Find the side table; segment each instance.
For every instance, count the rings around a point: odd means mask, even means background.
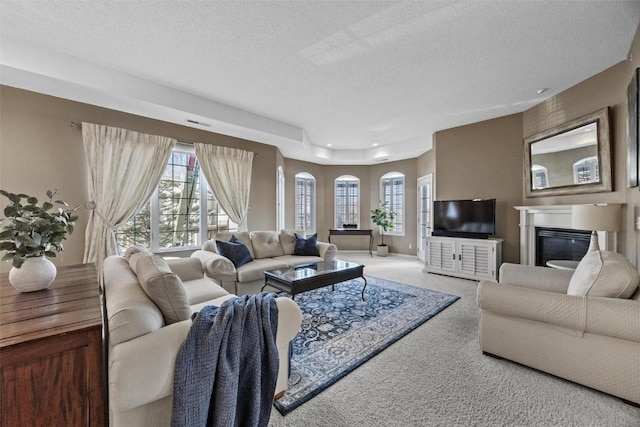
[[[579,261],[567,260],[550,260],[546,262],[546,266],[553,268],[564,270],[574,270],[578,267]]]
[[[0,379],[0,426],[104,426],[107,418],[105,414],[104,391],[101,297],[95,268],[93,264],[58,267],[57,276],[49,289],[21,294],[10,285],[7,274],[0,275],[0,350],[1,354]]]

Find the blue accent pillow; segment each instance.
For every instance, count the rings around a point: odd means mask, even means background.
[[[219,254],[229,259],[234,265],[237,268],[253,260],[247,246],[233,235],[230,241],[216,240],[217,249]]]
[[[296,238],[293,254],[303,256],[320,256],[319,251],[317,247],[317,233],[310,237],[306,239],[302,238],[296,232],[295,236],[295,240]]]

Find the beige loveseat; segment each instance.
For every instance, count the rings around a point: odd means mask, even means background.
[[[240,295],[250,294],[260,292],[264,284],[264,271],[324,261],[330,261],[334,259],[338,248],[333,244],[322,242],[317,242],[318,256],[295,255],[294,251],[296,240],[295,232],[291,230],[276,231],[231,232],[219,233],[214,237],[216,238],[204,243],[202,250],[195,251],[191,256],[201,260],[207,276],[213,279],[228,291]],[[247,246],[253,260],[236,268],[232,261],[218,253],[216,240],[229,241],[234,236]],[[275,291],[268,287],[265,291]]]
[[[112,256],[104,260],[104,289],[106,308],[106,322],[108,329],[108,378],[109,418],[111,426],[169,426],[171,422],[174,368],[176,356],[191,326],[190,314],[207,305],[220,305],[223,301],[235,297],[205,276],[200,260],[196,258],[184,258],[165,261],[158,257],[153,257],[158,271],[143,273],[139,280],[141,260],[131,264],[124,257]],[[298,333],[301,323],[301,311],[295,302],[288,298],[277,298],[278,318],[276,341],[280,362],[275,395],[282,395],[287,387],[289,364],[289,342]],[[182,284],[187,301],[187,310],[155,304],[140,284],[143,280],[154,285]],[[170,319],[174,314],[187,320]],[[130,261],[135,259],[133,254]]]
[[[480,310],[480,345],[483,353],[507,359],[610,394],[640,405],[640,289],[636,288],[639,274],[628,261],[615,265],[607,272],[596,267],[580,270],[583,260],[575,272],[548,268],[511,264],[503,264],[500,270],[500,284],[489,281],[479,282],[477,300]],[[588,258],[602,261],[603,256],[592,253]],[[622,273],[629,278],[620,279]]]

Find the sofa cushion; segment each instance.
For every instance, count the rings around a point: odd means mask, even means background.
[[[251,233],[251,238],[254,254],[256,259],[275,257],[285,255],[282,246],[280,245],[279,232],[273,231],[255,231]]]
[[[297,233],[295,236],[295,240],[294,255],[307,256],[320,256],[319,251],[317,247],[317,233],[306,239],[301,237]]]
[[[219,254],[229,259],[234,265],[237,268],[249,262],[253,261],[250,251],[246,245],[234,236],[232,236],[230,241],[216,240],[217,249]]]
[[[633,265],[623,255],[610,251],[592,251],[587,253],[578,265],[570,281],[567,294],[570,295],[596,297],[629,298],[633,295],[640,281],[640,275]]]
[[[131,256],[129,260],[130,265],[136,274],[142,288],[149,297],[158,307],[162,313],[166,324],[170,324],[189,319],[192,313],[187,295],[182,282],[178,276],[172,272],[164,259],[159,256],[143,252],[139,252]]]
[[[319,263],[325,261],[324,258],[317,256],[311,256],[289,255],[285,255],[280,257],[275,257],[272,259],[286,263],[289,267],[305,264],[310,264]]]
[[[192,280],[187,282],[183,282],[184,288],[188,298],[189,303],[191,306],[229,294],[224,288],[208,278],[200,278],[202,279]]]
[[[242,266],[237,269],[237,278],[238,282],[245,283],[263,279],[264,277],[263,272],[266,271],[289,267],[286,263],[273,258],[264,258],[262,259],[256,259],[252,262]]]

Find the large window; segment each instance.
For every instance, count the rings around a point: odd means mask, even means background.
[[[304,231],[308,234],[313,234],[316,230],[316,182],[314,177],[308,173],[302,172],[295,175],[295,229]]]
[[[359,179],[353,176],[347,175],[339,176],[335,181],[335,228],[341,228],[346,224],[350,224],[359,226]]]
[[[396,214],[393,229],[386,233],[389,234],[404,235],[405,189],[405,177],[403,174],[396,172],[391,172],[384,175],[380,180],[380,200],[387,205],[388,208]]]
[[[202,176],[195,153],[187,147],[179,146],[173,149],[159,184],[148,203],[122,227],[117,230],[116,239],[119,247],[123,250],[135,244],[143,245],[155,252],[169,250],[199,247],[207,236],[211,224],[216,228],[224,223],[227,229],[237,229],[237,225],[230,222],[227,216],[218,205],[213,196],[207,189],[206,181]]]

